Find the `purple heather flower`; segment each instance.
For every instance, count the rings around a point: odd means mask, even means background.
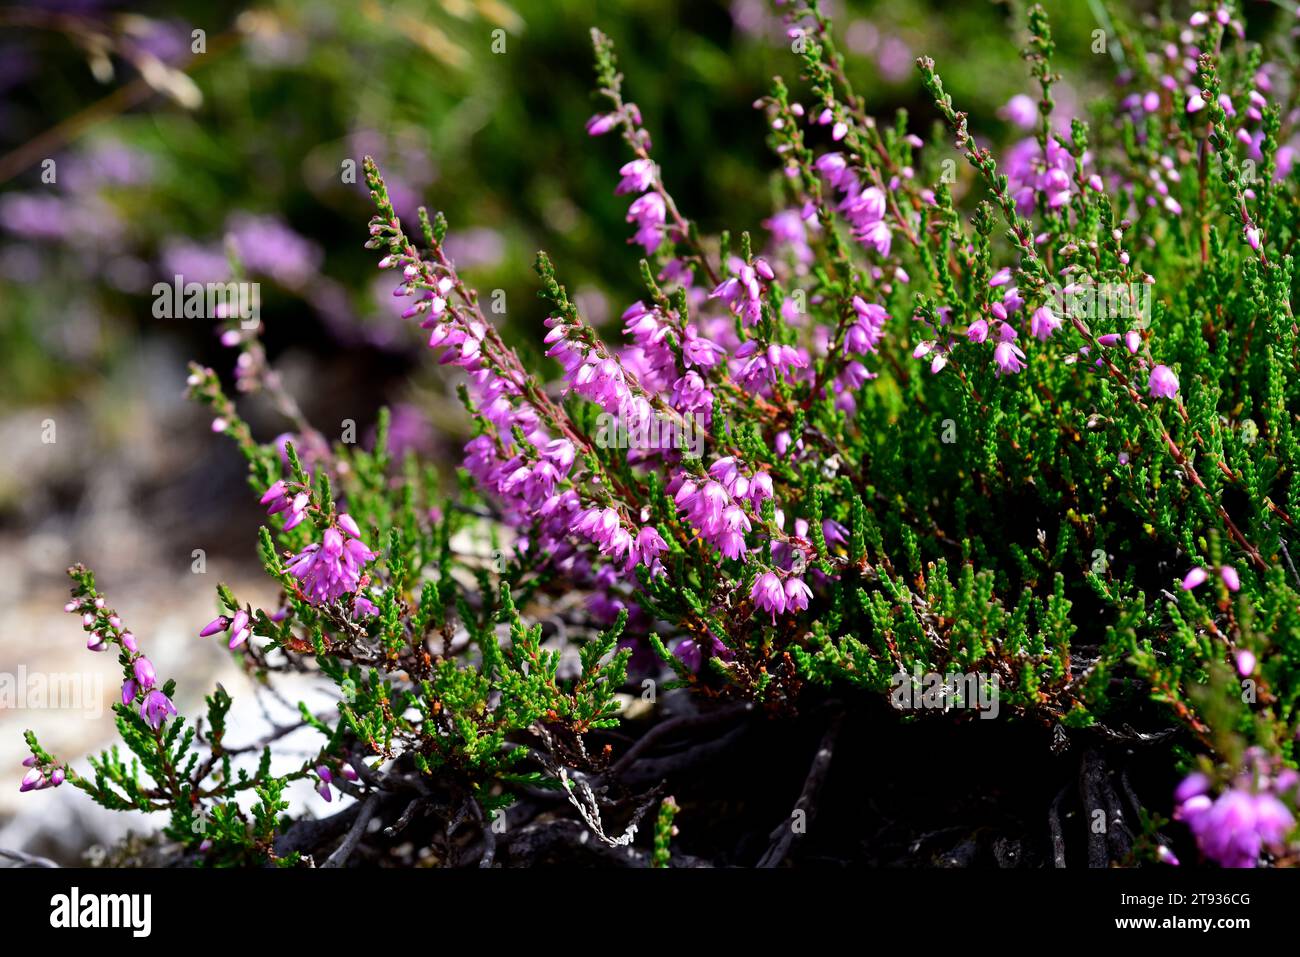
[[[1201,567],[1194,567],[1187,572],[1182,581],[1181,586],[1183,590],[1190,591],[1202,584],[1207,580],[1208,575],[1205,569]]]
[[[1011,98],[999,112],[1006,119],[1022,129],[1031,129],[1037,121],[1038,115],[1037,105],[1032,98],[1024,94],[1017,94]]]
[[[614,113],[608,114],[597,114],[592,116],[586,123],[586,130],[590,136],[597,136],[605,134],[614,128],[618,121],[618,115]]]
[[[822,155],[814,163],[815,167],[828,181],[832,186],[839,187],[845,178],[854,175],[848,170],[847,162],[839,152],[831,152]]]
[[[322,765],[314,768],[319,780],[316,789],[323,799],[328,802],[332,800],[332,794],[329,786],[333,779],[332,773],[328,767]]]
[[[230,628],[231,636],[228,646],[232,650],[240,646],[251,637],[250,618],[249,614],[241,608],[233,617]]]
[[[787,601],[786,595],[781,582],[775,573],[770,571],[764,573],[757,578],[751,590],[751,596],[757,608],[771,612],[772,621],[775,625],[775,618],[778,613],[785,613]]]
[[[807,608],[812,592],[801,578],[791,576],[784,582],[784,590],[786,609],[793,612],[803,611]]]
[[[349,520],[343,527],[343,535],[337,528],[331,527],[327,529],[320,544],[312,543],[291,559],[287,569],[300,583],[307,600],[315,604],[328,604],[358,589],[365,564],[377,557],[354,533],[357,525]]]
[[[752,265],[741,262],[734,268],[735,275],[724,280],[717,285],[710,294],[710,298],[720,298],[733,314],[739,316],[746,325],[756,325],[762,315],[761,303],[762,287],[759,281],[759,275]]]
[[[1223,582],[1229,591],[1235,592],[1239,590],[1240,586],[1240,580],[1237,571],[1231,566],[1224,565],[1220,569],[1220,575]]]
[[[687,325],[683,331],[684,335],[681,345],[683,361],[687,367],[697,366],[706,369],[710,369],[717,365],[726,354],[726,350],[710,340],[701,337],[694,325]]]
[[[1193,798],[1208,792],[1211,782],[1208,776],[1200,772],[1192,772],[1176,788],[1174,796],[1177,803],[1182,804]]]
[[[377,606],[359,593],[355,597],[353,603],[353,616],[357,618],[367,617],[371,617],[377,614],[378,610]]]
[[[1159,364],[1152,369],[1149,378],[1148,385],[1149,395],[1160,398],[1173,398],[1179,390],[1179,381],[1174,372],[1167,365]]]
[[[1195,836],[1203,854],[1222,866],[1236,868],[1254,868],[1263,850],[1280,850],[1287,835],[1294,825],[1294,819],[1287,807],[1270,792],[1250,792],[1234,786],[1212,801],[1206,794],[1193,797],[1179,805],[1174,818],[1184,821]]]
[[[44,788],[46,782],[43,772],[37,768],[33,768],[25,774],[20,783],[20,792],[24,793],[28,791]]]
[[[668,550],[668,546],[655,527],[647,525],[638,532],[634,544],[634,551],[638,560],[649,568],[653,568],[659,556]]]
[[[120,642],[127,651],[133,654],[138,652],[138,644],[132,632],[126,631],[120,634]]]
[[[1062,325],[1062,319],[1054,314],[1046,304],[1036,309],[1032,315],[1030,331],[1032,335],[1041,341],[1047,341],[1050,337]]]
[[[1239,649],[1236,653],[1235,660],[1237,671],[1240,677],[1246,677],[1253,673],[1257,662],[1254,653],[1246,649]]]
[[[285,501],[286,490],[286,483],[282,480],[278,480],[272,484],[259,500],[261,504],[271,506],[275,509],[271,513],[284,509],[288,504],[279,504]]]
[[[156,672],[151,662],[144,655],[135,659],[133,666],[133,671],[136,681],[140,687],[146,690],[152,688],[156,681]]]
[[[845,545],[849,542],[848,529],[840,523],[832,519],[823,519],[822,524],[823,536],[828,546],[833,547]]]
[[[733,652],[714,636],[710,633],[701,641],[694,639],[687,639],[678,643],[673,652],[678,659],[692,671],[698,671],[706,657],[718,657],[724,660],[730,660],[734,657]]]
[[[134,700],[138,693],[138,686],[135,680],[130,678],[124,681],[121,692],[121,698],[123,705],[130,705]]]
[[[985,342],[988,336],[988,324],[986,320],[982,319],[977,319],[970,324],[967,331],[967,336],[970,341],[974,343],[981,343]]]
[[[884,220],[887,204],[885,193],[876,186],[863,188],[856,174],[849,167],[840,153],[826,153],[814,163],[817,169],[842,196],[838,209],[850,226],[853,237],[863,246],[875,249],[880,256],[888,256],[892,241],[891,230]]]
[[[616,533],[621,527],[621,521],[617,512],[612,508],[606,507],[602,509],[591,507],[582,512],[576,517],[572,527],[574,533],[582,535],[596,544],[602,552],[608,551]]]
[[[60,786],[66,778],[66,773],[65,769],[61,767],[57,767],[52,770],[49,779],[49,786],[54,787]]]
[[[634,201],[629,208],[626,220],[636,224],[637,229],[632,241],[640,244],[648,255],[654,253],[662,242],[667,213],[663,197],[658,192],[647,192]]]
[[[698,672],[702,663],[703,654],[699,643],[692,639],[684,639],[677,644],[673,651],[674,655],[686,669],[692,672]]]
[[[619,195],[630,193],[642,193],[649,189],[654,183],[655,167],[653,161],[647,158],[629,161],[619,171],[622,178],[615,192]]]
[[[273,515],[286,510],[290,513],[283,526],[286,531],[296,527],[306,516],[306,507],[310,501],[310,497],[305,491],[293,495],[285,482],[281,480],[273,484],[261,498],[261,503],[268,506],[268,515]]]
[[[1026,367],[1023,361],[1025,357],[1025,353],[1010,341],[1003,341],[996,346],[994,352],[994,360],[998,368],[998,375],[1009,373],[1018,373]]]
[[[1069,202],[1071,181],[1076,169],[1076,162],[1073,156],[1053,138],[1049,139],[1045,156],[1036,138],[1030,137],[1018,143],[1007,152],[1004,163],[1015,203],[1026,214],[1034,209],[1039,191],[1045,195],[1050,208],[1058,208]]]
[[[147,693],[141,705],[140,712],[141,716],[151,728],[157,730],[169,717],[177,714],[177,710],[168,696],[158,689],[153,689]]]

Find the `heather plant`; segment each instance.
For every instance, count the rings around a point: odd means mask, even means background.
[[[1295,412],[1300,403],[1291,247],[1297,234],[1289,35],[1249,42],[1231,5],[1197,12],[1179,22],[1125,23],[1114,10],[1105,37],[1121,66],[1112,92],[1083,116],[1058,115],[1055,42],[1042,9],[1027,11],[1024,56],[1034,91],[1007,105],[1025,138],[997,153],[980,141],[928,57],[915,61],[936,118],[928,140],[909,130],[907,115],[878,119],[851,86],[829,21],[816,4],[782,6],[798,80],[777,79],[755,106],[773,152],[775,204],[763,239],[744,229],[705,236],[668,187],[688,172],[659,164],[648,119],[629,97],[609,38],[593,30],[599,106],[585,132],[621,140],[627,157],[609,187],[623,198],[644,294],[624,310],[620,337],[601,334],[566,290],[563,264],[537,254],[542,347],[510,343],[445,249],[450,225],[439,213],[403,221],[376,164],[363,167],[376,210],[366,242],[440,362],[456,377],[473,425],[456,489],[448,494],[431,463],[389,455],[383,415],[371,450],[330,442],[307,422],[268,364],[256,330],[227,319],[239,392],[268,391],[289,420],[289,436],[259,443],[213,370],[192,366],[188,388],[248,461],[250,483],[270,515],[257,546],[281,599],[258,608],[220,587],[218,617],[195,632],[225,641],[257,682],[286,671],[320,673],[337,686],[337,713],[300,715],[321,737],[320,751],[290,773],[271,773],[271,741],[251,769],[223,741],[230,696],[218,689],[203,720],[186,719],[86,570],[74,567],[72,602],[95,651],[116,651],[125,679],[116,718],[130,764],[113,748],[83,773],[31,743],[30,789],[70,782],[102,805],[167,813],[166,833],[193,862],[346,864],[378,817],[389,854],[417,826],[442,864],[531,861],[558,840],[625,849],[646,829],[645,851],[609,859],[660,866],[698,861],[672,853],[672,837],[691,828],[691,796],[676,785],[671,736],[709,735],[730,720],[778,723],[816,714],[827,728],[792,814],[757,862],[781,864],[816,807],[843,712],[888,701],[898,723],[994,719],[1052,729],[1059,746],[1080,752],[1084,810],[1104,823],[1089,836],[1088,863],[1174,862],[1173,825],[1101,768],[1105,745],[1166,743],[1165,760],[1187,778],[1174,794],[1147,798],[1188,825],[1200,858],[1228,866],[1296,863],[1296,706],[1300,696],[1300,579],[1287,546],[1300,502]],[[302,778],[357,800],[333,818],[287,818],[284,788]],[[637,698],[659,719],[629,744]],[[1066,862],[1056,816],[1048,859]]]

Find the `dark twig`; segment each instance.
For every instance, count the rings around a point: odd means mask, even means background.
[[[752,710],[752,704],[746,703],[713,711],[682,716],[664,721],[647,731],[613,766],[608,773],[612,776],[618,777],[628,770],[646,751],[664,739],[680,731],[696,729],[727,721],[738,715]]]
[[[554,848],[567,853],[577,853],[596,858],[604,862],[630,868],[649,868],[650,855],[631,847],[613,847],[593,838],[583,823],[565,819],[552,819],[548,821],[533,824],[513,832],[505,845],[507,855],[512,866],[529,866]],[[714,866],[711,862],[674,851],[673,868],[708,868]]]
[[[1080,796],[1088,838],[1088,867],[1093,868],[1106,868],[1109,863],[1109,851],[1107,837],[1108,827],[1099,832],[1092,827],[1093,816],[1098,809],[1108,814],[1108,809],[1103,807],[1105,783],[1105,770],[1099,751],[1089,748],[1084,754],[1081,762],[1078,781]]]
[[[274,849],[276,855],[282,857],[295,851],[310,853],[315,848],[331,840],[346,830],[360,811],[361,803],[355,803],[327,818],[319,819],[301,819],[296,821],[280,834],[275,840]]]
[[[688,749],[659,758],[643,758],[625,772],[622,777],[623,783],[633,788],[641,788],[659,784],[668,777],[703,765],[721,757],[750,730],[748,724],[741,724],[717,738],[708,740]]]
[[[363,835],[379,803],[379,794],[372,794],[362,802],[356,818],[341,845],[333,852],[322,866],[326,868],[339,868],[345,864]]]
[[[843,719],[843,713],[835,713],[822,738],[807,775],[800,795],[795,804],[792,814],[803,812],[805,825],[810,823],[816,812],[815,801],[827,776],[833,757],[834,747]],[[788,819],[779,824],[771,833],[773,843],[757,864],[758,868],[773,868],[778,866],[785,858],[796,841],[806,830],[797,831]]]
[[[1054,866],[1059,869],[1066,867],[1064,839],[1060,816],[1060,808],[1063,800],[1069,789],[1068,783],[1055,797],[1050,807],[1048,816],[1052,845]]]
[[[425,803],[423,798],[417,797],[409,802],[399,817],[398,820],[384,829],[385,837],[394,837],[401,833],[410,823],[416,811]]]
[[[491,868],[495,858],[497,841],[491,822],[487,820],[482,807],[477,800],[471,797],[469,801],[472,811],[480,823],[484,846],[478,865],[481,869]]]
[[[46,858],[15,851],[0,848],[0,857],[16,862],[17,866],[22,867],[49,868],[56,868],[60,866],[55,862]]]

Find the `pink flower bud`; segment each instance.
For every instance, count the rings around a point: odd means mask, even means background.
[[[231,623],[231,619],[223,615],[214,619],[203,628],[199,633],[199,637],[208,637],[228,629]]]
[[[152,688],[156,681],[156,672],[151,662],[145,657],[141,656],[134,661],[133,670],[136,680],[141,688],[147,689]]]
[[[586,123],[586,130],[590,136],[598,136],[603,135],[613,129],[618,119],[617,114],[597,114],[592,116]]]

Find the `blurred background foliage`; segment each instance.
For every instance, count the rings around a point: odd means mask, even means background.
[[[441,3],[338,0],[245,6],[206,2],[126,5],[71,0],[5,8],[0,15],[0,296],[5,314],[0,336],[0,400],[13,404],[53,401],[102,386],[143,337],[164,337],[222,368],[211,328],[201,321],[154,319],[149,290],[183,266],[188,279],[222,271],[222,236],[247,232],[241,253],[263,282],[264,315],[273,354],[292,348],[326,360],[346,353],[363,373],[365,416],[381,401],[401,401],[401,383],[419,353],[419,337],[403,327],[362,243],[369,206],[361,186],[344,183],[344,164],[371,152],[380,162],[407,216],[420,201],[447,212],[458,260],[482,290],[504,289],[513,339],[537,329],[532,254],[546,247],[596,322],[615,317],[637,294],[636,251],[626,244],[625,202],[613,195],[622,144],[587,138],[582,125],[593,110],[588,28],[597,25],[617,42],[630,96],[642,107],[671,191],[704,229],[760,230],[770,208],[772,165],[754,100],[778,73],[793,81],[794,62],[774,8],[763,0],[594,2],[587,0],[449,0]],[[911,60],[922,51],[936,58],[955,97],[992,135],[1001,132],[996,110],[1028,84],[1015,65],[1021,15],[1013,4],[894,1],[875,3],[831,2],[856,85],[885,122],[901,107],[929,128]],[[1052,4],[1063,67],[1090,66],[1089,35],[1097,20],[1086,3]],[[204,31],[207,54],[192,54],[195,29]],[[55,160],[55,182],[42,181],[47,159]]]

